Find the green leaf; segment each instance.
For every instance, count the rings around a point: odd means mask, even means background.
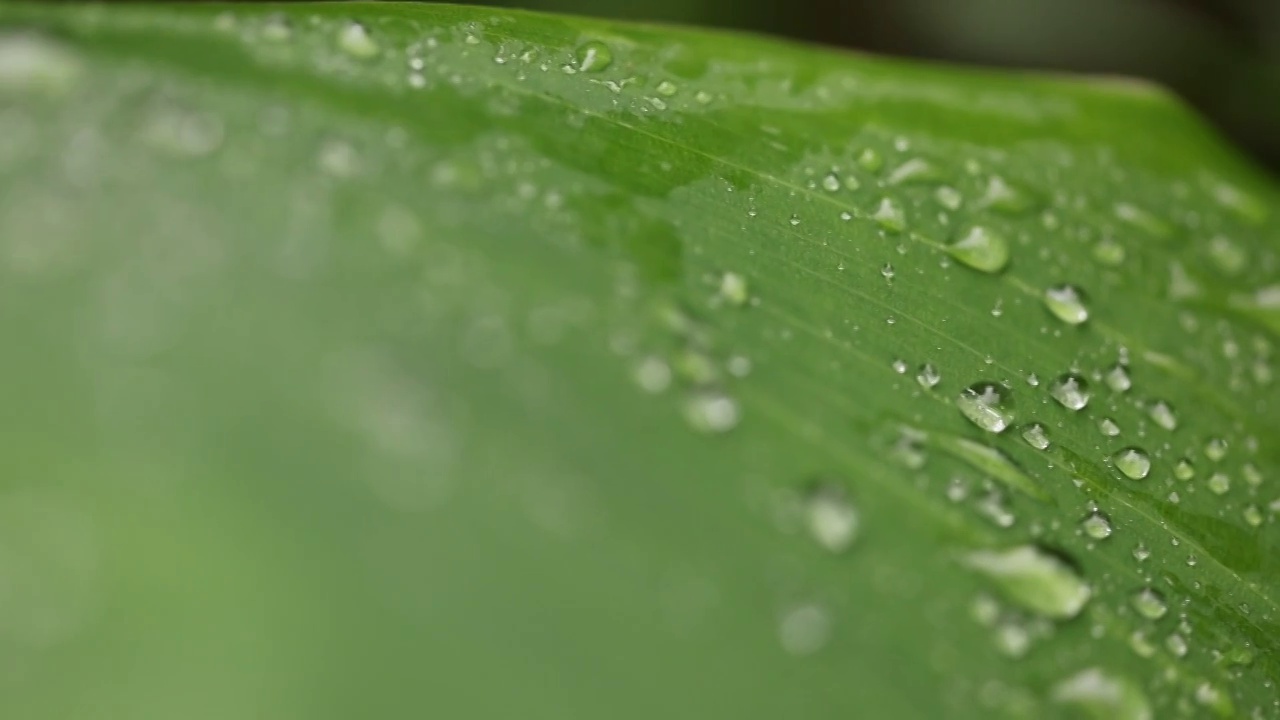
[[[806,47],[747,36],[460,7],[382,4],[0,7],[0,367],[4,375],[0,550],[0,716],[17,718],[444,717],[896,718],[1274,716],[1280,657],[1275,352],[1280,325],[1277,188],[1173,98],[1142,83],[943,68]]]

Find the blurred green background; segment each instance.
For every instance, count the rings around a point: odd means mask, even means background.
[[[885,54],[1014,67],[1131,75],[1152,79],[1172,87],[1274,171],[1280,169],[1280,11],[1280,0],[487,0],[481,3],[608,17],[747,29]]]

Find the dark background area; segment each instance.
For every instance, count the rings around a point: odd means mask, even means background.
[[[1274,172],[1280,171],[1280,0],[488,0],[484,3],[609,17],[745,29],[885,54],[997,66],[1130,75],[1152,79],[1172,87]]]

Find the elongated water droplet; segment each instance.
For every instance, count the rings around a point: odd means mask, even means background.
[[[1166,238],[1172,235],[1173,229],[1168,223],[1145,210],[1129,203],[1120,203],[1114,206],[1114,212],[1117,218],[1157,238]]]
[[[920,158],[915,158],[906,161],[890,172],[886,179],[889,184],[896,185],[930,182],[936,182],[942,177],[938,169],[927,161]]]
[[[1122,364],[1116,364],[1107,370],[1105,376],[1105,382],[1112,391],[1120,393],[1128,391],[1132,386],[1132,382],[1127,367]]]
[[[1157,620],[1161,618],[1167,613],[1168,605],[1163,595],[1158,591],[1151,588],[1142,588],[1131,597],[1131,605],[1138,614],[1149,620]]]
[[[830,481],[818,481],[810,489],[805,499],[806,524],[810,534],[824,549],[834,553],[842,552],[852,545],[857,536],[860,524],[860,517],[846,490],[840,485]]]
[[[1112,533],[1112,525],[1108,517],[1100,512],[1094,511],[1083,520],[1081,524],[1081,528],[1088,537],[1098,540],[1102,540],[1110,537]]]
[[[937,368],[931,363],[924,363],[919,367],[916,378],[921,387],[928,389],[935,387],[941,380],[941,375]]]
[[[893,199],[887,197],[882,199],[876,211],[871,216],[884,229],[893,233],[901,232],[906,226],[905,212],[900,204]]]
[[[1228,476],[1221,472],[1214,472],[1208,479],[1206,484],[1209,490],[1215,494],[1220,495],[1224,494],[1230,490],[1230,480]]]
[[[1002,551],[987,550],[971,552],[963,558],[965,565],[990,579],[1007,598],[1027,610],[1054,619],[1069,619],[1077,616],[1091,597],[1091,589],[1072,567],[1057,556],[1033,545],[1025,545]]]
[[[1054,702],[1077,707],[1093,720],[1152,720],[1153,715],[1149,700],[1139,685],[1126,678],[1111,674],[1096,667],[1083,670],[1055,684],[1050,695]]]
[[[339,34],[338,44],[343,51],[356,58],[365,59],[374,57],[379,53],[380,49],[370,35],[367,29],[363,24],[354,21],[347,24]]]
[[[1063,406],[1072,411],[1078,411],[1087,406],[1090,398],[1090,393],[1087,381],[1080,375],[1069,373],[1058,377],[1050,387],[1050,395]]]
[[[956,241],[946,247],[947,252],[959,262],[973,269],[988,273],[998,273],[1007,266],[1010,258],[1009,244],[1004,236],[984,226],[972,226]]]
[[[1048,436],[1046,428],[1040,423],[1031,423],[1023,428],[1022,433],[1023,440],[1033,447],[1039,450],[1046,450],[1050,445],[1050,440]]]
[[[1178,422],[1176,415],[1171,405],[1163,400],[1157,400],[1148,407],[1148,413],[1151,418],[1156,424],[1165,429],[1171,431],[1177,428]]]
[[[1104,417],[1098,423],[1099,431],[1104,435],[1110,437],[1114,437],[1119,435],[1121,431],[1118,425],[1113,419]]]
[[[956,401],[957,406],[964,415],[978,427],[989,432],[999,433],[1008,428],[1015,416],[1014,408],[1010,389],[991,382],[977,382],[961,392]]]
[[[735,306],[743,306],[749,299],[749,294],[747,282],[743,276],[733,272],[726,272],[722,275],[719,287],[719,294],[728,303]]]
[[[1146,478],[1151,468],[1151,461],[1146,452],[1139,448],[1131,447],[1120,450],[1113,457],[1113,461],[1116,467],[1128,478],[1137,480]]]
[[[1084,293],[1076,286],[1069,284],[1061,284],[1046,288],[1043,299],[1045,305],[1055,317],[1064,322],[1073,325],[1079,325],[1086,321],[1089,316]]]
[[[575,53],[577,64],[577,70],[581,72],[599,72],[609,67],[614,59],[611,49],[601,41],[590,41],[578,47]]]

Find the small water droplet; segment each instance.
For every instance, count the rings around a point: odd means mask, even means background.
[[[1142,543],[1137,544],[1132,551],[1133,556],[1137,561],[1142,562],[1146,560],[1150,557],[1151,553],[1149,549]]]
[[[656,85],[655,90],[658,94],[667,97],[673,97],[678,91],[678,86],[674,83],[667,80],[663,80]]]
[[[1086,321],[1089,316],[1084,293],[1076,286],[1069,284],[1060,284],[1046,289],[1043,300],[1046,306],[1055,317],[1062,321],[1072,325],[1078,325]]]
[[[961,412],[978,427],[989,432],[999,433],[1008,428],[1015,416],[1011,393],[1007,388],[991,382],[977,382],[965,389],[957,398],[956,403]]]
[[[1005,550],[986,550],[971,552],[964,557],[964,564],[993,581],[1002,594],[1027,610],[1049,618],[1063,620],[1076,617],[1092,595],[1090,588],[1073,568],[1057,556],[1032,545],[1024,545]]]
[[[1046,428],[1040,423],[1031,423],[1023,428],[1022,433],[1022,438],[1031,446],[1039,450],[1046,450],[1050,445],[1050,440],[1048,436]]]
[[[1009,243],[1004,236],[981,225],[970,226],[960,239],[946,246],[947,252],[959,262],[973,269],[988,273],[998,273],[1008,265],[1010,256]]]
[[[1138,480],[1146,478],[1151,470],[1151,461],[1146,452],[1139,448],[1130,447],[1121,450],[1114,455],[1112,459],[1116,467],[1128,478]]]
[[[935,182],[939,180],[941,175],[937,168],[926,160],[919,158],[915,158],[906,161],[891,171],[886,180],[891,185],[899,185],[928,182]]]
[[[1228,275],[1235,275],[1241,273],[1248,266],[1249,259],[1246,251],[1239,245],[1224,236],[1216,236],[1210,240],[1208,248],[1210,258],[1221,271]]]
[[[1122,432],[1114,420],[1108,417],[1105,417],[1098,421],[1098,429],[1104,436],[1111,437],[1117,436]]]
[[[743,355],[734,355],[728,359],[726,366],[729,373],[735,377],[742,378],[750,374],[752,367],[752,363],[750,359]]]
[[[797,214],[792,214],[789,219],[789,224],[793,226],[798,226],[801,221]]]
[[[1228,448],[1227,442],[1218,436],[1207,440],[1204,450],[1206,457],[1212,461],[1217,462],[1221,461],[1226,456]]]
[[[579,46],[575,52],[577,63],[577,70],[581,72],[597,72],[602,71],[609,67],[614,59],[611,49],[604,43],[599,41],[590,41]]]
[[[885,230],[894,233],[900,232],[906,228],[905,212],[900,204],[892,198],[885,197],[881,200],[877,209],[871,216]]]
[[[1112,533],[1112,525],[1109,519],[1105,515],[1098,511],[1094,511],[1081,522],[1081,528],[1088,537],[1098,540],[1102,540],[1110,537]]]
[[[1173,633],[1166,638],[1166,646],[1172,655],[1178,658],[1184,658],[1188,651],[1188,644],[1181,634]]]
[[[1112,391],[1120,393],[1128,391],[1132,386],[1132,381],[1126,365],[1117,363],[1107,370],[1105,374],[1105,382]]]
[[[352,56],[361,59],[369,59],[378,55],[380,48],[370,35],[366,27],[361,23],[353,21],[346,24],[341,31],[338,38],[338,45],[343,51]]]
[[[901,359],[895,359],[892,364],[892,369],[898,374],[905,374],[908,369],[907,363]]]
[[[263,39],[274,42],[280,42],[287,41],[292,35],[292,27],[287,18],[283,15],[278,13],[273,13],[265,18],[260,34]]]
[[[740,419],[740,411],[737,401],[722,392],[709,390],[702,390],[691,395],[685,405],[685,417],[693,429],[700,432],[714,434],[725,433],[736,427]]]
[[[888,281],[892,281],[895,275],[895,271],[892,265],[887,263],[882,266],[881,271],[882,276]]]
[[[1192,479],[1195,473],[1193,464],[1187,458],[1182,458],[1174,465],[1174,476],[1179,480],[1186,481]]]
[[[1158,425],[1166,430],[1172,431],[1177,428],[1178,422],[1175,412],[1170,404],[1162,400],[1157,400],[1148,407],[1148,413],[1151,419]]]
[[[992,176],[989,180],[980,205],[1004,214],[1013,215],[1024,214],[1034,208],[1036,201],[1031,194],[1017,186],[1009,183],[999,176]]]
[[[948,186],[943,186],[935,189],[935,197],[940,204],[945,208],[953,212],[959,209],[963,202],[963,195],[955,188]]]
[[[1242,515],[1247,524],[1253,527],[1258,527],[1262,524],[1264,517],[1260,508],[1257,505],[1251,504],[1242,509]]]
[[[1151,720],[1153,716],[1149,700],[1139,685],[1126,678],[1110,674],[1098,668],[1088,668],[1054,685],[1050,696],[1055,703],[1076,706],[1094,720]]]
[[[1263,477],[1257,466],[1252,463],[1246,463],[1242,466],[1241,470],[1247,484],[1255,488],[1261,485],[1263,481]]]
[[[1026,381],[1029,386],[1034,387],[1039,387],[1040,381],[1038,377],[1035,373],[1031,373],[1026,377]]]
[[[818,481],[809,490],[805,499],[805,511],[806,525],[811,536],[825,549],[833,553],[843,552],[852,545],[857,536],[860,524],[860,517],[846,490],[840,485],[830,481]]]
[[[1123,264],[1126,257],[1125,247],[1113,239],[1107,238],[1098,242],[1093,249],[1093,256],[1096,261],[1105,266],[1112,267],[1117,267]]]
[[[1152,644],[1145,633],[1139,630],[1135,630],[1129,637],[1129,644],[1134,653],[1143,658],[1149,658],[1153,657],[1156,651],[1156,647]]]
[[[926,389],[930,389],[936,386],[941,380],[941,375],[937,368],[931,363],[924,363],[918,369],[916,379],[920,386]]]
[[[1168,223],[1149,212],[1130,203],[1119,203],[1114,206],[1113,210],[1117,218],[1157,238],[1168,238],[1172,233],[1172,228]]]
[[[824,189],[830,192],[838,192],[842,187],[840,179],[834,172],[825,175],[822,181],[822,185]]]
[[[1138,614],[1149,620],[1157,620],[1161,618],[1167,613],[1168,605],[1163,595],[1158,591],[1148,587],[1140,590],[1131,597],[1130,604]]]
[[[672,370],[666,361],[659,357],[649,356],[640,361],[636,366],[634,376],[637,383],[644,391],[653,394],[661,393],[669,387],[672,377]]]
[[[1073,411],[1078,411],[1087,406],[1090,398],[1090,393],[1087,381],[1078,374],[1069,373],[1061,376],[1054,381],[1050,387],[1050,395],[1064,407]]]
[[[779,620],[778,635],[780,643],[787,653],[796,656],[804,656],[811,655],[822,649],[829,641],[831,632],[831,618],[824,607],[814,604],[803,604],[786,611]]]
[[[726,272],[722,275],[719,287],[719,294],[726,302],[734,306],[741,307],[749,300],[749,293],[746,279],[740,274],[733,272]]]
[[[1230,480],[1228,476],[1221,472],[1214,472],[1208,479],[1206,483],[1209,490],[1215,494],[1220,495],[1224,494],[1230,490]]]
[[[883,165],[883,158],[877,151],[871,148],[866,148],[858,155],[857,162],[861,167],[869,172],[878,172]]]

